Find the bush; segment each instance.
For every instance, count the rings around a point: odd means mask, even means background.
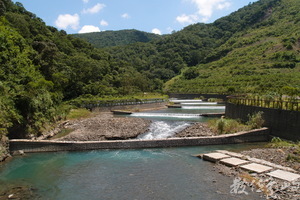
[[[208,125],[212,130],[213,131],[219,134],[227,134],[234,133],[242,131],[246,131],[250,128],[236,120],[232,119],[226,119],[222,117],[221,119],[215,119],[208,121]]]
[[[248,115],[249,119],[247,123],[248,127],[249,125],[251,129],[255,129],[260,128],[262,127],[265,121],[263,118],[263,112],[261,111],[258,112],[251,115]]]

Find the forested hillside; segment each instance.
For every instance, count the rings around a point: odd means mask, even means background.
[[[74,34],[75,37],[81,38],[91,43],[96,47],[100,48],[116,46],[120,46],[137,43],[137,42],[141,42],[145,43],[155,39],[158,39],[162,37],[162,36],[156,34],[150,33],[145,32],[132,29],[132,30],[109,31],[107,31],[90,33],[78,34]]]
[[[300,0],[260,0],[236,11],[230,15],[219,19],[210,24],[197,24],[191,25],[173,34],[165,36],[161,39],[146,43],[131,45],[124,47],[115,47],[108,49],[114,58],[128,62],[140,72],[151,79],[168,81],[164,88],[164,92],[197,93],[231,93],[236,92],[240,93],[247,92],[263,93],[272,92],[284,92],[284,88],[299,90],[299,59],[300,24],[299,20]]]
[[[204,93],[208,92],[223,93],[258,93],[262,94],[271,93],[275,94],[300,95],[300,1],[296,0],[279,0],[264,8],[264,12],[259,20],[255,24],[248,26],[232,35],[226,42],[219,47],[215,49],[215,55],[221,55],[219,59],[209,60],[194,67],[184,69],[181,74],[167,83],[164,90],[171,92],[187,92]],[[232,16],[217,20],[218,23]],[[273,1],[264,1],[268,3]]]
[[[88,98],[93,96],[100,97],[130,95],[140,92],[161,91],[163,87],[165,92],[198,93],[267,93],[274,92],[282,94],[299,94],[300,88],[300,0],[260,0],[210,24],[197,24],[191,25],[178,32],[153,39],[146,33],[146,38],[152,41],[119,46],[103,48],[95,48],[92,44],[49,26],[34,14],[29,12],[19,3],[14,3],[10,0],[0,0],[0,134],[10,133],[10,137],[26,137],[31,134],[39,134],[47,124],[58,120],[66,114],[70,107],[63,102],[80,97]],[[137,40],[117,35],[112,40],[117,43]],[[144,38],[139,32],[138,39]],[[101,42],[104,46],[109,44]]]
[[[69,107],[62,102],[84,95],[98,95],[99,97],[131,94],[140,91],[150,91],[151,80],[149,80],[126,63],[120,60],[113,59],[111,55],[103,50],[97,49],[90,44],[81,39],[68,35],[63,31],[59,31],[53,27],[46,26],[44,22],[34,14],[29,12],[19,3],[14,4],[11,0],[0,0],[0,134],[13,133],[17,133],[17,137],[25,137],[31,134],[37,134],[41,132],[45,124],[56,121],[65,115]]]

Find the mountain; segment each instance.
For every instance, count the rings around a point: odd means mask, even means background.
[[[75,37],[81,38],[91,43],[96,47],[100,48],[116,46],[120,46],[137,43],[137,42],[141,42],[146,43],[152,40],[161,38],[162,36],[155,34],[132,29],[130,30],[110,31],[97,32],[91,33],[78,34],[74,34]]]
[[[0,0],[0,135],[10,133],[10,137],[22,138],[41,133],[47,124],[52,123],[64,117],[70,107],[65,101],[78,98],[103,97],[130,95],[140,92],[157,91],[162,93],[162,87],[165,92],[198,93],[250,93],[299,95],[300,87],[300,12],[300,0],[261,0],[242,8],[228,16],[221,18],[210,24],[204,24],[200,23],[189,26],[180,31],[154,39],[148,42],[139,42],[132,44],[102,48],[96,48],[86,41],[47,25],[33,13],[27,11],[21,3],[14,3],[10,0]]]
[[[114,47],[107,49],[115,59],[126,61],[141,73],[153,80],[169,81],[164,86],[164,92],[197,93],[266,93],[271,92],[284,93],[286,89],[300,90],[299,75],[299,20],[300,0],[261,0],[242,8],[226,17],[221,18],[210,24],[196,24],[188,26],[182,30],[157,40],[146,43],[129,45],[125,47]]]
[[[169,92],[181,92],[204,93],[208,92],[219,93],[247,93],[300,95],[300,5],[300,1],[296,0],[286,0],[268,1],[260,1],[249,6],[245,9],[256,9],[257,6],[263,8],[263,12],[256,22],[236,32],[221,45],[214,49],[214,55],[221,55],[218,59],[208,60],[191,68],[185,68],[180,75],[169,81],[165,86],[165,90]],[[233,21],[236,23],[246,15],[237,16],[244,9],[242,9],[227,17],[218,20],[213,24],[220,24],[227,25],[226,21]],[[268,3],[263,6],[261,6],[264,2]]]

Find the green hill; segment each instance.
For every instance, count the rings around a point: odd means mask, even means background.
[[[197,24],[191,25],[178,32],[160,37],[147,42],[138,42],[134,44],[102,48],[96,48],[84,40],[67,34],[47,25],[33,13],[29,12],[19,3],[14,3],[10,0],[0,0],[0,135],[10,133],[12,137],[27,137],[31,134],[38,134],[42,131],[46,124],[54,122],[64,117],[69,108],[64,102],[75,98],[104,97],[131,95],[140,92],[162,91],[169,92],[194,93],[262,93],[299,94],[300,88],[300,13],[300,0],[260,0],[210,24]],[[137,34],[139,39],[144,38],[143,34]],[[127,39],[117,36],[122,42]],[[128,39],[131,43],[136,39]],[[151,38],[147,33],[145,38]]]
[[[169,92],[187,92],[204,93],[208,92],[221,93],[267,93],[274,92],[279,94],[288,93],[292,90],[300,93],[300,11],[300,1],[294,0],[275,1],[271,6],[266,7],[263,15],[256,23],[241,30],[235,33],[223,44],[214,50],[216,55],[224,55],[214,61],[196,65],[194,68],[185,68],[180,75],[168,82],[165,86],[165,90]],[[220,22],[228,17],[216,21]]]
[[[274,92],[283,92],[282,88],[293,87],[299,90],[299,26],[299,20],[300,0],[260,0],[236,11],[230,15],[219,19],[210,24],[199,24],[191,25],[175,33],[145,44],[136,44],[123,47],[115,47],[108,49],[113,57],[127,62],[140,72],[151,79],[168,81],[164,87],[164,92],[199,93],[221,93],[236,92],[240,93],[251,92],[259,92],[263,93]]]
[[[74,34],[75,37],[81,38],[91,43],[96,47],[100,48],[116,46],[120,46],[141,42],[145,43],[151,41],[151,40],[161,38],[162,36],[156,34],[144,32],[132,29],[132,30],[109,31],[107,31],[90,33],[78,34]]]
[[[44,22],[34,14],[26,10],[21,3],[14,3],[10,0],[0,0],[0,135],[10,133],[10,137],[26,137],[30,134],[39,134],[48,123],[54,122],[62,118],[66,113],[70,107],[63,104],[64,101],[83,96],[97,95],[99,97],[123,95],[131,94],[138,91],[149,90],[147,85],[151,85],[151,81],[146,78],[130,66],[122,61],[113,59],[111,55],[103,50],[94,48],[91,44],[83,40],[70,35],[67,35],[65,31],[58,31],[55,27],[46,26]]]

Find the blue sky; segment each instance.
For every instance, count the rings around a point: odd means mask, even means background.
[[[210,23],[223,16],[225,16],[256,0],[17,0],[23,4],[26,9],[32,12],[45,21],[47,25],[62,29],[71,34],[76,33],[95,32],[109,30],[135,29],[147,32],[152,32],[158,34],[167,34],[181,29],[188,25],[199,22]]]

